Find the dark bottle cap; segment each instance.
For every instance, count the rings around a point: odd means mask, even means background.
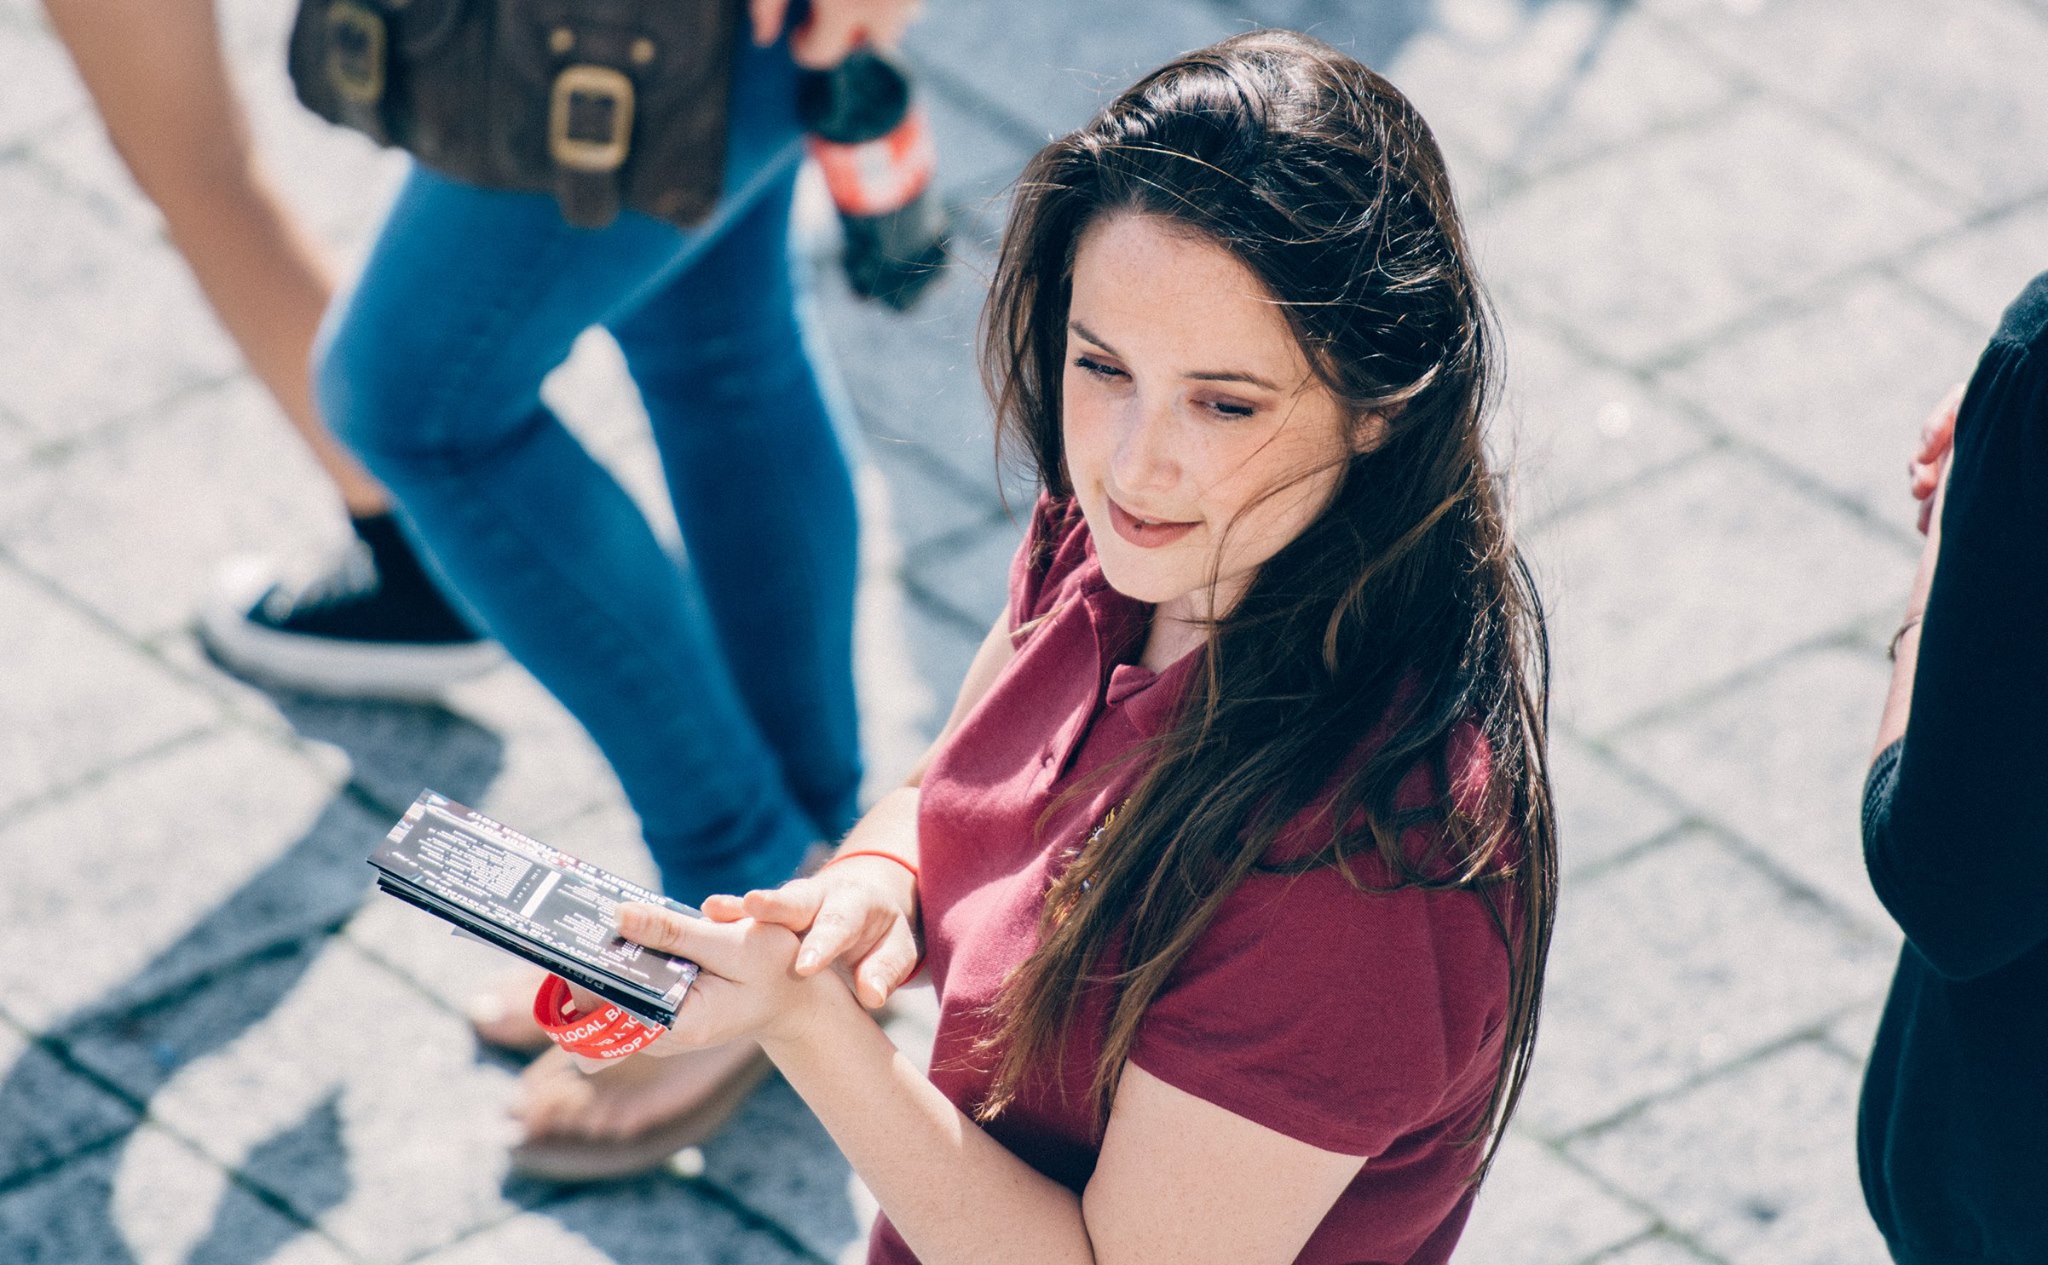
[[[807,130],[827,141],[842,144],[858,144],[884,137],[902,121],[909,107],[911,88],[906,70],[894,56],[869,48],[860,48],[831,70],[804,72],[798,84],[798,112]]]

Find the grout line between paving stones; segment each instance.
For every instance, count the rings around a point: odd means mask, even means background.
[[[1511,198],[1534,185],[1569,176],[1640,149],[1648,149],[1690,131],[1697,130],[1760,98],[1756,84],[1731,81],[1732,96],[1701,108],[1698,112],[1658,120],[1635,134],[1602,143],[1546,163],[1525,166],[1512,154],[1493,164],[1486,200],[1489,205]],[[1516,139],[1518,147],[1542,138],[1540,133]]]
[[[348,1260],[360,1262],[361,1258],[316,1224],[306,1220],[284,1198],[234,1167],[217,1162],[197,1141],[149,1111],[149,1103],[73,1056],[67,1044],[34,1032],[2,1012],[0,1017],[67,1072],[134,1110],[137,1117],[122,1128],[58,1158],[0,1181],[0,1199],[51,1177],[73,1165],[125,1145],[145,1123],[183,1144],[197,1161],[217,1168],[229,1183],[300,1229],[318,1236]],[[122,1013],[133,1014],[146,1010],[156,1003],[149,1003]],[[189,990],[178,989],[177,997],[189,996]],[[249,954],[238,960],[249,961]]]
[[[1643,18],[1733,82],[1754,87],[1763,98],[1806,119],[1911,184],[1920,185],[1919,192],[1945,203],[1959,198],[1968,204],[1981,196],[1948,181],[1854,131],[1830,111],[1795,98],[1749,68],[1747,64],[1719,50],[1686,23],[1669,15],[1645,13]]]
[[[1860,613],[1848,623],[1787,646],[1760,659],[1754,660],[1711,682],[1672,699],[1640,710],[1594,732],[1566,726],[1564,732],[1586,743],[1613,753],[1617,743],[1636,731],[1672,720],[1683,719],[1685,714],[1714,701],[1718,696],[1760,681],[1790,662],[1827,649],[1840,649],[1876,656],[1882,655],[1865,640],[1864,626],[1881,618],[1888,606]],[[1876,732],[1874,699],[1872,735]]]
[[[1626,1253],[1646,1244],[1659,1242],[1672,1244],[1706,1265],[1728,1265],[1726,1259],[1712,1252],[1683,1232],[1663,1222],[1660,1217],[1659,1224],[1620,1243],[1602,1249],[1573,1265],[1605,1265],[1620,1260]]]
[[[1563,526],[1571,519],[1614,503],[1652,484],[1681,476],[1687,470],[1728,452],[1730,447],[1726,436],[1696,428],[1686,417],[1678,416],[1677,420],[1704,442],[1702,447],[1646,466],[1630,477],[1580,495],[1566,502],[1530,515],[1514,533],[1519,541],[1525,541],[1550,529]],[[1678,413],[1679,405],[1660,397],[1657,402],[1668,406],[1667,411]]]
[[[1907,561],[1918,559],[1922,538],[1909,521],[1889,519],[1849,493],[1838,490],[1802,466],[1749,439],[1745,435],[1727,428],[1711,412],[1682,397],[1668,394],[1662,398],[1669,407],[1683,412],[1694,430],[1717,442],[1715,450],[1746,456],[1761,465],[1808,500],[1821,503],[1856,521],[1860,526],[1894,544],[1908,547]],[[1901,436],[1901,465],[1912,437]]]
[[[1685,809],[1680,818],[1668,826],[1612,854],[1573,872],[1568,881],[1574,887],[1594,882],[1643,858],[1665,850],[1681,838],[1697,833],[1706,823]],[[1601,751],[1598,758],[1612,765],[1611,758]],[[1634,778],[1634,770],[1628,770],[1629,777]],[[1659,795],[1669,794],[1659,789]]]
[[[221,725],[188,730],[136,751],[114,762],[67,781],[61,781],[13,801],[0,803],[0,821],[8,821],[38,813],[100,787],[140,766],[165,758],[223,732]]]
[[[178,385],[162,396],[129,408],[120,409],[78,431],[40,441],[32,447],[26,465],[32,467],[60,465],[77,455],[123,437],[146,420],[164,416],[250,381],[253,375],[238,362],[238,367],[224,374],[198,378]]]
[[[1840,1058],[1842,1053],[1827,1040],[1827,1029],[1870,1002],[1871,998],[1860,998],[1851,1004],[1826,1012],[1823,1018],[1799,1026],[1683,1078],[1668,1087],[1646,1094],[1599,1118],[1553,1134],[1530,1133],[1526,1134],[1559,1149],[1578,1145],[1623,1127],[1657,1108],[1720,1081],[1728,1079],[1803,1045],[1821,1046],[1826,1056]]]

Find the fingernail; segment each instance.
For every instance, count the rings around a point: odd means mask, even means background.
[[[805,951],[800,953],[794,966],[799,973],[806,973],[816,968],[819,961],[819,955],[813,951]]]

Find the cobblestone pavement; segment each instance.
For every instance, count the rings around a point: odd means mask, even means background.
[[[1885,1259],[1855,1189],[1852,1102],[1897,939],[1863,883],[1855,802],[1886,676],[1883,651],[1916,555],[1901,469],[1919,417],[1968,366],[2003,302],[2045,261],[2048,5],[2040,0],[1118,0],[935,0],[912,40],[944,146],[944,191],[963,223],[960,269],[911,317],[858,308],[827,277],[820,307],[865,431],[867,547],[861,668],[876,779],[897,776],[932,729],[1000,595],[1018,525],[1002,504],[968,343],[1004,184],[1035,145],[1165,55],[1258,23],[1298,25],[1353,48],[1414,95],[1446,144],[1509,335],[1510,394],[1500,433],[1522,469],[1518,515],[1554,611],[1558,778],[1568,871],[1537,1075],[1459,1259],[1525,1265],[1853,1265]],[[366,895],[362,854],[419,786],[428,783],[605,863],[645,870],[616,786],[580,733],[528,678],[508,667],[427,707],[333,703],[257,692],[220,674],[194,648],[190,611],[217,561],[236,550],[317,548],[339,529],[311,466],[235,358],[118,166],[31,0],[0,8],[0,847],[0,1262],[835,1261],[858,1239],[863,1202],[819,1128],[779,1082],[761,1091],[695,1174],[574,1192],[508,1181],[503,1160],[512,1065],[476,1052],[456,1009],[488,964],[417,916]],[[224,21],[268,157],[344,260],[361,250],[401,162],[299,114],[279,70],[283,0],[224,0]],[[613,349],[589,339],[549,388],[584,435],[643,498],[660,478]]]

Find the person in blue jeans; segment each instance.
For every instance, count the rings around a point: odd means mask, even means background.
[[[818,0],[806,25],[783,42],[778,0],[754,0],[754,41],[737,52],[722,199],[707,221],[689,230],[630,211],[600,231],[569,227],[551,196],[482,190],[417,168],[402,189],[355,288],[331,310],[316,353],[315,390],[332,427],[396,496],[404,523],[475,618],[586,726],[624,785],[669,894],[686,901],[781,883],[817,842],[835,840],[854,819],[860,774],[851,657],[857,513],[846,455],[802,334],[786,236],[802,138],[795,105],[797,63],[832,65],[858,39],[891,40],[911,14],[911,0]],[[654,1165],[709,1132],[766,1067],[755,1050],[722,1049],[688,1060],[639,1060],[587,1079],[551,1050],[523,1078],[517,1170],[557,1180],[610,1177]],[[542,380],[593,325],[614,335],[647,407],[688,559],[667,553],[632,500],[539,399]],[[525,1027],[480,1028],[505,1043],[524,1043]]]

